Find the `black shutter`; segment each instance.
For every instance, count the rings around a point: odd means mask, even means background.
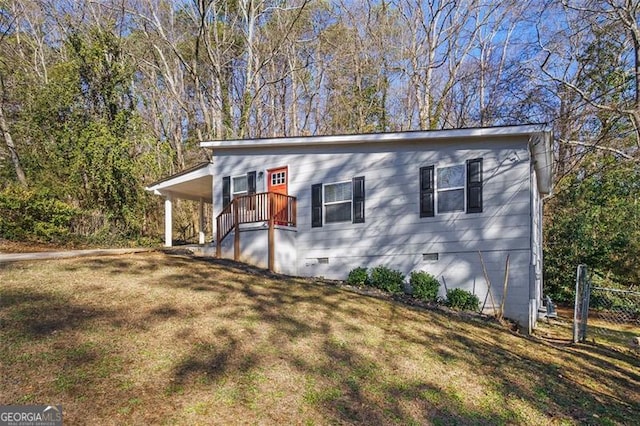
[[[222,184],[223,182],[222,189],[222,204],[223,210],[231,201],[231,180],[230,176],[225,176],[227,177],[223,177]]]
[[[353,188],[353,223],[365,223],[365,179],[364,175],[359,177],[354,177],[352,181]]]
[[[256,192],[256,171],[252,171],[247,173],[247,181],[248,193],[249,195],[257,193]]]
[[[434,202],[434,166],[429,166],[420,168],[420,217],[432,217],[435,215]]]
[[[467,162],[467,213],[478,213],[483,211],[482,179],[482,158],[469,160]]]
[[[323,202],[322,189],[322,184],[315,184],[311,186],[312,198],[312,209],[311,207],[312,220],[311,227],[322,227],[322,206]]]

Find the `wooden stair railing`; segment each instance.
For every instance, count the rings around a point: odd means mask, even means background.
[[[297,214],[297,201],[295,197],[272,192],[264,192],[255,194],[240,196],[233,199],[216,218],[217,227],[216,250],[216,257],[220,259],[222,242],[230,232],[235,230],[234,235],[234,260],[239,260],[240,250],[240,235],[238,231],[239,225],[247,223],[268,222],[269,226],[269,269],[273,271],[274,257],[274,229],[275,225],[295,227]]]

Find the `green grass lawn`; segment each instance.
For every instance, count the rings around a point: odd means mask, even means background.
[[[145,253],[128,255],[0,265],[0,404],[62,404],[66,424],[459,424],[633,424],[640,418],[640,358],[598,345],[551,344],[543,340],[520,337],[491,322],[436,310],[420,309],[311,280],[275,277],[241,265],[158,253]]]

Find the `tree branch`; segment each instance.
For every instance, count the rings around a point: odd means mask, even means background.
[[[628,160],[632,160],[637,161],[634,157],[620,150],[613,148],[596,144],[570,140],[558,139],[559,142],[562,143],[575,146],[580,146],[588,148],[600,150],[610,152],[620,156]]]

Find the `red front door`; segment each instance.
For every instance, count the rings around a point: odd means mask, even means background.
[[[267,171],[267,191],[281,194],[288,195],[288,167],[281,167],[279,168],[271,169]],[[282,224],[286,225],[288,221],[288,217],[287,213],[288,209],[288,202],[286,197],[274,197],[274,218],[276,224]]]
[[[279,168],[273,169],[268,170],[268,181],[267,192],[274,192],[287,195],[288,193],[288,167],[283,167]]]

